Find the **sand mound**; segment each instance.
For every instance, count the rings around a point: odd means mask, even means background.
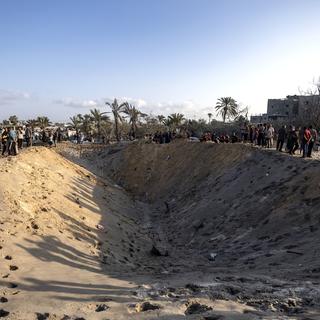
[[[89,147],[63,145],[58,149],[68,160],[53,150],[42,148],[29,149],[17,157],[1,159],[0,211],[1,219],[0,251],[3,261],[0,266],[2,296],[8,300],[3,305],[9,319],[107,319],[178,319],[182,318],[199,319],[187,311],[190,305],[203,305],[201,318],[238,319],[275,319],[276,314],[294,315],[298,320],[301,315],[317,316],[320,295],[317,285],[320,261],[318,249],[319,232],[319,170],[317,161],[306,161],[241,145],[227,145],[180,143],[157,145],[133,143],[94,150]],[[158,307],[144,312],[137,307],[146,302]]]

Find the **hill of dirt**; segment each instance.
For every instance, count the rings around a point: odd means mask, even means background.
[[[181,142],[164,145],[134,143],[97,149],[64,144],[57,149],[32,148],[15,157],[0,159],[0,214],[0,251],[2,259],[0,266],[0,302],[0,312],[10,312],[5,317],[9,319],[257,319],[319,319],[320,293],[319,285],[320,265],[319,243],[320,235],[319,162],[295,158],[238,144],[219,145]]]

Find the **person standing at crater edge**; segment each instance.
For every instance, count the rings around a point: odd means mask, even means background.
[[[281,152],[282,152],[283,145],[286,138],[286,126],[284,125],[279,129],[278,133],[277,144],[277,150]]]
[[[17,133],[14,127],[11,127],[9,131],[9,136],[8,140],[9,144],[8,151],[9,155],[16,155],[18,154],[17,141]]]
[[[29,124],[27,124],[25,132],[25,136],[27,147],[33,146],[32,145],[32,129],[31,129]]]
[[[17,131],[18,139],[17,138],[18,144],[18,149],[22,149],[23,145],[24,135],[25,133],[22,127],[19,127]]]
[[[4,153],[8,151],[8,141],[9,135],[8,128],[4,128],[1,136],[2,150],[2,154],[3,156],[6,154]]]
[[[317,141],[318,133],[317,135],[317,130],[312,127],[312,125],[310,125],[309,128],[311,134],[311,138],[309,143],[307,157],[311,157],[313,148],[316,141]]]
[[[309,144],[312,137],[310,131],[307,127],[304,127],[303,129],[304,133],[302,141],[302,149],[303,153],[302,157],[305,158],[307,156],[308,152]]]

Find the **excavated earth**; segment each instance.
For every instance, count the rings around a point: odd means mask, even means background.
[[[132,143],[105,147],[79,146],[64,143],[54,150],[41,147],[27,149],[16,157],[0,158],[0,317],[16,320],[41,319],[121,319],[305,319],[320,319],[320,169],[318,160],[306,160],[241,144],[221,144],[176,142],[166,145]]]

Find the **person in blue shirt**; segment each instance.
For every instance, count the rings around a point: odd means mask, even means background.
[[[17,145],[17,134],[14,128],[15,127],[11,127],[9,133],[9,139],[8,137],[9,146],[8,151],[9,155],[16,155],[18,154]]]

